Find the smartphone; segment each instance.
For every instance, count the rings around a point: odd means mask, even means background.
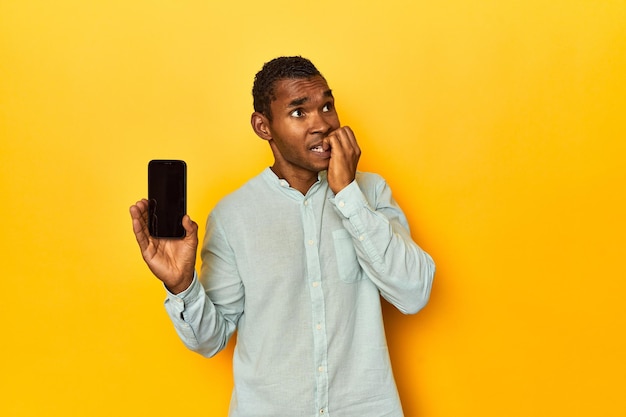
[[[148,165],[148,198],[149,202],[148,227],[150,235],[157,238],[184,238],[186,233],[182,225],[182,219],[186,212],[186,163],[181,160],[151,160]]]

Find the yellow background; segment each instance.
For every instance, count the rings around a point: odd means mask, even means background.
[[[342,122],[353,126],[363,150],[360,169],[377,171],[386,177],[409,218],[415,239],[435,258],[438,268],[431,302],[418,316],[406,316],[386,307],[386,322],[392,358],[407,417],[626,416],[625,208],[626,104],[626,3],[622,1],[546,0],[338,1],[299,2],[278,0],[229,2],[154,0],[0,0],[0,211],[2,300],[0,304],[0,416],[225,416],[230,395],[232,346],[210,361],[191,353],[180,344],[163,309],[164,290],[144,265],[132,235],[128,207],[146,194],[146,163],[153,158],[185,158],[189,167],[189,214],[201,224],[217,200],[271,163],[268,145],[256,137],[249,126],[251,79],[262,63],[277,55],[301,54],[314,60],[334,90]]]

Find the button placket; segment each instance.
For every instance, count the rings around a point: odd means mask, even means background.
[[[322,415],[327,413],[325,411],[328,404],[328,381],[327,358],[327,337],[323,323],[325,323],[325,304],[321,271],[321,264],[319,256],[319,243],[317,237],[319,232],[315,218],[313,199],[307,198],[302,201],[301,209],[304,235],[304,240],[307,265],[307,278],[311,303],[311,319],[314,324],[312,330],[313,334],[314,354],[313,360],[316,365],[316,391],[315,402]]]

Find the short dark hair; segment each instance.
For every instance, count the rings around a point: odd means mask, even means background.
[[[284,79],[294,79],[311,78],[315,76],[323,76],[313,64],[311,61],[300,56],[284,56],[275,58],[270,61],[265,63],[260,71],[256,74],[252,90],[254,111],[261,113],[267,117],[271,122],[272,118],[270,105],[272,101],[276,99],[274,88],[277,81]]]

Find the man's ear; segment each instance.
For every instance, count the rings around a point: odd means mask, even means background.
[[[259,112],[254,112],[251,117],[251,125],[254,131],[261,139],[268,140],[272,139],[271,133],[269,127],[269,121],[266,116]]]

